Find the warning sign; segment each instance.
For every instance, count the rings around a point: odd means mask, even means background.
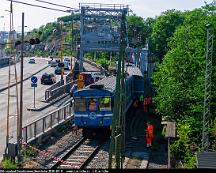
[[[80,74],[78,76],[77,85],[78,89],[80,89],[84,87],[84,76]]]

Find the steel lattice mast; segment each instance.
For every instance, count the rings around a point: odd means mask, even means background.
[[[124,124],[125,118],[125,71],[124,67],[125,63],[125,50],[127,45],[126,40],[127,42],[126,35],[126,18],[127,10],[129,9],[125,9],[122,13],[121,24],[120,46],[117,74],[116,81],[116,85],[114,101],[114,112],[113,116],[112,125],[113,129],[112,130],[110,146],[109,157],[109,168],[112,168],[112,163],[113,149],[115,154],[115,158],[116,168],[122,168],[122,161],[124,153],[122,149],[124,141],[124,128],[125,122]]]
[[[211,103],[211,86],[212,68],[212,62],[213,50],[213,46],[214,28],[212,27],[213,26],[209,24],[205,26],[207,27],[207,32],[206,51],[206,61],[205,80],[205,84],[204,103],[204,107],[203,118],[203,122],[202,141],[202,151],[208,151],[209,143],[209,126],[211,115],[210,109]]]

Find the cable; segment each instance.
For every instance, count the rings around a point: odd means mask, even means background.
[[[38,7],[50,10],[59,11],[69,13],[69,11],[65,10],[55,9],[57,8],[51,8],[43,6],[32,4],[27,3],[18,1],[15,1],[13,0],[13,2],[17,3],[21,3],[22,4],[31,6]],[[5,0],[7,1],[11,1],[12,0]]]
[[[71,9],[75,9],[76,8],[72,8],[67,6],[62,5],[49,2],[40,0],[36,0],[34,1],[45,3],[52,5],[59,6],[59,7],[63,7]]]

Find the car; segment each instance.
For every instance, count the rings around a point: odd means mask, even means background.
[[[56,76],[52,73],[44,73],[41,78],[41,84],[52,84],[56,83]]]
[[[57,66],[55,67],[55,71],[54,71],[56,75],[60,75],[61,73],[61,67]]]
[[[78,87],[77,84],[75,84],[71,87],[70,92],[70,96],[73,97],[73,93],[77,90]]]
[[[64,68],[65,70],[69,70],[70,69],[69,65],[70,67],[70,63],[67,61],[62,62],[64,63]]]
[[[66,61],[70,63],[70,58],[64,58],[64,61]]]
[[[55,67],[59,64],[55,61],[51,61],[50,64],[51,67]]]
[[[94,80],[94,82],[95,82],[104,78],[106,76],[100,72],[92,72],[92,76]]]
[[[34,64],[35,63],[35,59],[34,58],[30,58],[29,63]]]

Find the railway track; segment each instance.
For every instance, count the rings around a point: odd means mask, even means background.
[[[104,140],[100,140],[92,139],[81,138],[76,144],[67,150],[63,153],[63,157],[58,161],[54,161],[47,166],[51,169],[82,169],[86,168],[89,163],[91,162],[94,157],[98,152],[105,142]]]

